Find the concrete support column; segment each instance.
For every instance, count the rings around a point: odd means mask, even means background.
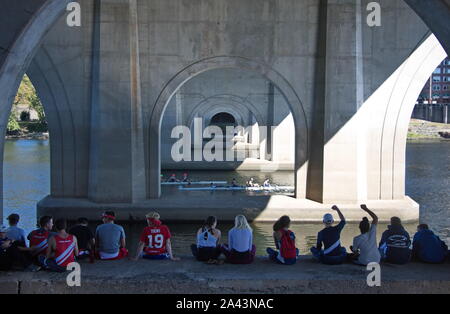
[[[270,126],[259,126],[259,159],[262,160],[266,160],[267,156],[267,135],[270,130]]]
[[[275,87],[273,83],[269,81],[268,86],[268,109],[267,118],[268,116],[267,123],[267,135],[266,145],[265,150],[266,148],[266,155],[267,159],[272,160],[273,160],[273,150],[272,152],[273,144],[273,139],[272,128],[274,125],[274,111],[279,109],[275,107]]]
[[[366,139],[363,125],[357,126],[361,119],[352,119],[364,102],[364,93],[362,35],[362,11],[361,0],[328,0],[327,28],[326,81],[324,135],[324,153],[323,202],[344,202],[354,203],[355,201],[367,199]]]
[[[443,108],[443,123],[447,124],[449,123],[448,120],[449,111],[448,110],[449,105],[445,105]]]
[[[141,109],[137,8],[136,0],[96,0],[95,7],[92,98],[91,144],[89,188],[89,198],[94,201],[107,203],[116,202],[131,203],[145,198],[145,181],[143,151],[142,108]]]
[[[310,166],[310,174],[308,188],[308,197],[317,201],[326,203],[330,202],[351,203],[367,198],[367,188],[365,146],[365,138],[363,130],[356,125],[358,119],[349,122],[364,102],[362,36],[362,13],[361,0],[329,0],[321,2],[319,35],[319,41],[326,41],[319,44],[318,50],[319,54],[316,66],[316,74],[315,111],[313,115]],[[355,124],[350,127],[349,123]]]

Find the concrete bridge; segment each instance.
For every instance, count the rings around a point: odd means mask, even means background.
[[[81,27],[68,27],[67,22],[69,0],[17,0],[0,4],[0,127],[4,134],[13,99],[23,74],[29,75],[42,101],[48,119],[51,138],[51,195],[39,203],[39,212],[74,218],[80,215],[97,218],[103,208],[117,208],[121,220],[138,218],[150,208],[159,208],[166,219],[202,220],[207,213],[214,210],[221,219],[231,219],[237,212],[244,212],[253,219],[273,220],[280,214],[289,213],[294,220],[317,221],[331,203],[343,204],[351,221],[361,217],[356,205],[364,202],[377,209],[384,221],[394,214],[406,220],[418,220],[418,205],[405,195],[405,154],[408,123],[417,98],[428,77],[450,50],[450,0],[381,0],[381,25],[370,27],[367,22],[369,0],[80,0]],[[250,127],[267,123],[278,128],[280,136],[243,135],[248,144],[255,144],[258,151],[257,157],[266,163],[289,163],[295,174],[295,197],[263,197],[255,199],[205,201],[192,198],[187,201],[161,197],[160,183],[161,163],[167,161],[168,129],[180,123],[189,125],[194,116],[210,122],[219,113],[226,113]]]

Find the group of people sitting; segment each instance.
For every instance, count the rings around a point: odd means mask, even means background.
[[[17,227],[19,216],[15,214],[8,216],[10,227],[0,227],[0,270],[23,269],[38,270],[42,268],[50,271],[63,272],[72,261],[88,258],[92,263],[96,259],[109,261],[126,258],[129,254],[126,248],[126,238],[124,228],[115,223],[116,217],[114,212],[108,211],[102,215],[103,224],[97,227],[95,234],[90,231],[87,218],[80,218],[75,226],[67,231],[67,222],[63,219],[54,220],[49,216],[40,217],[40,228],[28,234],[29,246],[26,245],[25,231]],[[376,233],[378,218],[366,205],[360,207],[372,218],[372,224],[366,216],[359,224],[361,234],[355,237],[349,253],[341,246],[340,235],[346,224],[345,217],[336,205],[332,207],[340,217],[340,224],[334,225],[333,215],[325,214],[323,221],[326,227],[318,233],[317,246],[311,249],[313,256],[323,263],[332,265],[341,264],[349,261],[359,265],[367,265],[372,262],[379,263],[383,261],[396,264],[407,264],[412,258],[427,263],[443,263],[448,255],[448,247],[425,225],[419,225],[412,244],[408,233],[403,227],[399,218],[391,218],[391,224],[383,234],[380,244],[377,244]],[[249,264],[254,261],[256,250],[253,240],[253,231],[244,215],[237,215],[235,219],[235,225],[228,233],[228,244],[221,244],[222,233],[217,227],[217,217],[209,216],[196,235],[197,243],[191,245],[191,252],[197,260],[213,264],[221,264],[225,262],[235,264]],[[136,261],[141,258],[152,260],[180,260],[173,255],[170,229],[163,224],[157,211],[146,215],[147,226],[142,230],[136,254],[129,259]],[[290,229],[291,221],[288,216],[283,216],[273,225],[273,236],[275,248],[266,248],[269,259],[278,264],[289,265],[295,264],[299,255],[295,235]],[[223,253],[225,260],[219,259]]]
[[[341,264],[347,261],[353,262],[355,264],[365,266],[371,263],[378,263],[383,262],[401,265],[406,264],[412,260],[417,261],[434,264],[444,263],[449,255],[449,251],[447,245],[429,229],[428,225],[422,224],[418,226],[417,231],[412,242],[409,234],[403,226],[400,218],[396,217],[391,217],[391,222],[386,231],[382,235],[381,241],[377,243],[377,232],[378,218],[376,214],[369,209],[365,205],[361,205],[361,209],[365,211],[371,218],[372,222],[365,216],[359,224],[361,234],[355,237],[349,253],[345,248],[341,246],[340,235],[345,226],[346,222],[344,216],[337,206],[332,207],[338,213],[340,220],[339,224],[334,225],[334,217],[330,214],[325,214],[323,221],[325,228],[318,235],[316,247],[311,248],[311,252],[321,263],[332,265]]]

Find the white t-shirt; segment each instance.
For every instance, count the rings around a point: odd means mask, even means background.
[[[360,235],[354,238],[353,243],[353,251],[355,252],[360,251],[360,255],[358,261],[359,264],[366,265],[373,262],[380,263],[381,256],[379,251],[376,236],[376,229],[377,225],[373,224],[372,225],[368,233]]]

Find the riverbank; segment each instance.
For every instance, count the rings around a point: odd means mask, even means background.
[[[450,124],[445,124],[426,121],[425,120],[411,119],[408,132],[408,140],[433,139],[443,139],[439,134],[439,132],[450,132]]]
[[[49,138],[49,133],[47,132],[32,132],[30,133],[20,133],[12,135],[6,135],[5,138],[7,140],[18,140],[22,139],[27,140],[48,140]]]
[[[99,262],[81,265],[81,287],[68,287],[66,283],[66,274],[47,273],[42,271],[37,273],[11,272],[0,272],[0,294],[23,294],[95,294],[102,293],[113,294],[120,293],[209,294],[214,293],[229,294],[252,293],[318,293],[325,294],[344,293],[348,294],[359,293],[384,294],[393,293],[409,293],[413,294],[430,293],[446,294],[450,291],[450,264],[436,265],[413,263],[404,266],[388,265],[381,265],[381,287],[367,287],[367,270],[363,267],[348,264],[336,266],[328,266],[319,264],[310,257],[304,256],[298,264],[291,266],[283,266],[274,264],[261,256],[251,265],[206,265],[186,256],[179,262],[163,261],[145,261],[131,262],[127,260],[110,262]]]

